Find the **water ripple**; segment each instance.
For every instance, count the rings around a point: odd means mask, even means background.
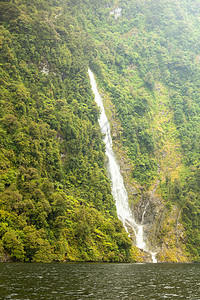
[[[24,300],[43,299],[54,300],[58,299],[81,300],[89,299],[98,300],[127,299],[134,300],[147,299],[156,300],[169,299],[200,300],[200,264],[86,264],[0,264],[0,284],[1,294],[0,299],[15,299]]]

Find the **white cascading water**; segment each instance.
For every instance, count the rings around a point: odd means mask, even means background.
[[[95,100],[101,111],[100,117],[98,121],[101,129],[101,131],[104,136],[104,142],[106,146],[106,155],[108,158],[108,165],[107,169],[112,186],[112,194],[115,200],[118,218],[122,221],[125,228],[128,233],[127,225],[131,227],[134,231],[136,238],[136,246],[141,249],[148,252],[148,250],[145,241],[144,242],[143,225],[141,224],[137,224],[132,215],[128,202],[128,195],[124,185],[123,179],[121,175],[119,166],[115,157],[112,147],[112,140],[110,126],[108,120],[106,116],[105,111],[101,97],[98,91],[95,79],[93,73],[89,68],[88,72],[92,89],[95,96]],[[155,254],[151,252],[153,262],[156,262]],[[143,215],[144,216],[146,211],[145,211]]]

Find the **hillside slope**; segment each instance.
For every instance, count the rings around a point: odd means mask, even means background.
[[[148,205],[144,221],[147,243],[158,252],[158,259],[172,261],[199,260],[200,217],[199,212],[200,199],[199,180],[199,143],[200,125],[199,114],[200,110],[199,91],[200,82],[199,47],[199,37],[200,33],[199,22],[200,13],[198,1],[194,0],[189,1],[153,0],[149,1],[129,0],[120,1],[94,1],[87,3],[79,1],[79,10],[73,1],[69,2],[69,8],[73,12],[79,11],[79,21],[88,33],[93,37],[95,45],[94,55],[90,62],[91,67],[97,75],[98,81],[107,104],[108,115],[113,126],[113,136],[121,166],[129,193],[130,203],[137,221],[141,222],[143,213]]]
[[[0,45],[1,49],[0,60],[1,89],[0,112],[0,140],[1,144],[0,161],[0,254],[1,260],[48,262],[49,261],[124,261],[133,260],[134,256],[132,245],[121,223],[117,218],[116,210],[104,164],[105,159],[104,148],[98,122],[99,111],[94,101],[87,73],[89,58],[93,55],[92,42],[86,33],[82,30],[77,21],[69,12],[64,1],[26,1],[0,1],[1,32]]]
[[[0,131],[1,152],[0,157],[0,250],[1,260],[28,261],[141,261],[141,254],[132,244],[116,214],[116,210],[105,166],[105,150],[98,123],[99,111],[94,101],[87,73],[88,65],[94,71],[105,105],[112,129],[114,146],[129,196],[130,206],[137,222],[143,224],[147,246],[157,253],[158,261],[200,261],[200,138],[200,62],[199,58],[200,22],[200,9],[198,0],[152,0],[148,1],[132,0],[94,0],[90,1],[74,0],[31,0],[0,1],[1,36],[0,41],[1,52],[0,57],[1,90]]]

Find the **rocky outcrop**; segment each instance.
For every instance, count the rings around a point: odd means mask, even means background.
[[[0,250],[0,262],[12,262],[12,261],[9,255],[6,253],[1,249]]]
[[[115,20],[119,18],[120,16],[121,18],[122,8],[121,7],[118,7],[114,8],[111,12],[110,10],[110,15],[114,15],[115,16]]]
[[[166,203],[164,201],[160,196],[156,195],[155,190],[142,194],[141,199],[134,208],[133,213],[137,222],[143,225],[144,234],[146,243],[148,248],[151,252],[156,252],[156,257],[158,261],[163,262],[187,262],[188,260],[186,252],[185,245],[186,240],[185,233],[183,226],[180,221],[181,210],[177,206]],[[150,261],[149,260],[148,256],[146,261]]]
[[[115,108],[110,99],[104,96],[105,104],[109,121],[112,129],[113,143],[113,147],[116,154],[127,192],[128,192],[130,207],[137,223],[143,225],[144,236],[147,247],[152,253],[156,253],[156,260],[162,262],[166,261],[171,262],[187,262],[188,260],[185,248],[185,231],[180,221],[181,211],[177,206],[165,202],[159,193],[160,180],[157,179],[155,183],[147,190],[141,186],[133,179],[132,174],[134,168],[126,152],[123,148],[121,137],[122,128],[116,114]],[[152,254],[139,250],[142,260],[146,262],[152,262]],[[129,228],[127,223],[127,226],[129,233],[134,245],[136,244],[136,240],[134,231],[131,227]],[[158,177],[163,178],[164,174],[159,165],[158,166]]]

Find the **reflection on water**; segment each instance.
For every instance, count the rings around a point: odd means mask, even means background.
[[[190,299],[195,300],[200,299],[200,264],[103,264],[81,263],[59,264],[28,264],[0,263],[0,299],[71,299],[101,299],[105,300],[118,299],[133,299],[137,300],[144,299]]]

